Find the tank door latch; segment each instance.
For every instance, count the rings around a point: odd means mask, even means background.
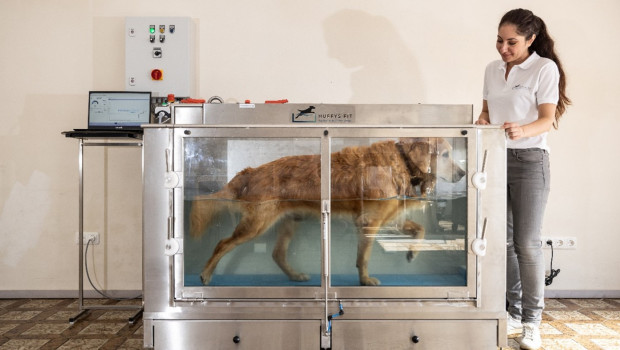
[[[165,249],[164,253],[168,256],[172,256],[179,253],[182,253],[183,240],[182,239],[174,238],[170,238],[172,239],[167,239],[165,243]]]
[[[488,152],[486,149],[484,152],[484,156],[482,165],[482,169],[480,172],[476,172],[473,176],[472,179],[472,183],[477,189],[482,190],[486,189],[487,183],[487,174],[485,170],[486,166],[487,156]]]
[[[181,179],[181,173],[175,172],[166,172],[165,175],[164,180],[164,184],[166,188],[171,189],[175,188],[180,187]]]

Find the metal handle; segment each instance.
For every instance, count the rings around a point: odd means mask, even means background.
[[[487,242],[485,238],[486,229],[487,225],[487,218],[485,218],[483,224],[481,235],[481,237],[479,238],[474,239],[472,243],[471,248],[474,253],[475,254],[479,256],[483,256],[486,254]]]
[[[329,253],[328,249],[329,245],[328,238],[329,240],[329,221],[330,203],[327,199],[323,201],[322,218],[323,230],[324,252],[324,275],[327,277],[329,274]]]
[[[166,165],[166,172],[171,172],[172,170],[172,164],[171,149],[167,148],[165,151]]]
[[[483,190],[486,188],[487,182],[487,175],[485,171],[486,167],[487,158],[488,150],[485,150],[484,153],[482,167],[481,171],[475,173],[472,178],[472,184],[478,189]]]

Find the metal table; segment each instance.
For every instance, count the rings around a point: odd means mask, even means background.
[[[83,242],[84,234],[84,147],[138,147],[142,150],[143,143],[141,139],[133,138],[121,138],[117,137],[111,138],[101,137],[92,139],[84,137],[78,137],[72,136],[70,132],[64,133],[67,137],[75,138],[79,140],[78,164],[79,180],[79,224],[78,228],[79,256],[79,275],[78,314],[68,320],[72,324],[87,314],[92,310],[136,310],[136,313],[128,319],[129,324],[134,324],[142,316],[143,310],[142,304],[138,305],[84,305],[84,246]],[[143,173],[143,165],[141,165],[141,170]]]

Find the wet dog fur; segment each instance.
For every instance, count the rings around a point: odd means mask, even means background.
[[[351,214],[358,231],[357,265],[360,285],[369,286],[379,285],[381,281],[368,275],[368,266],[375,235],[380,228],[396,218],[406,209],[419,208],[425,204],[419,199],[434,189],[438,175],[451,182],[457,182],[466,173],[453,161],[451,144],[441,138],[402,138],[397,141],[382,141],[366,146],[349,147],[331,154],[331,212]],[[301,217],[307,214],[320,215],[321,181],[320,155],[300,155],[283,157],[255,168],[247,168],[241,171],[219,191],[213,194],[197,196],[193,200],[190,215],[190,235],[196,239],[205,233],[215,215],[225,209],[241,213],[240,220],[230,237],[222,239],[217,245],[202,271],[200,279],[207,286],[220,259],[234,248],[261,235],[272,226],[277,224],[277,238],[272,255],[273,259],[291,281],[307,281],[309,276],[294,269],[287,261],[287,250]],[[400,228],[403,233],[415,239],[422,239],[426,233],[423,226],[410,220],[405,220]],[[408,260],[413,259],[417,253],[410,251],[407,255]]]

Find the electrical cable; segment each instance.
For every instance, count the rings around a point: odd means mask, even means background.
[[[327,329],[327,333],[331,332],[332,320],[332,319],[343,315],[344,313],[343,306],[341,301],[339,301],[339,312],[335,314],[331,315],[328,316],[328,322]]]
[[[89,247],[94,240],[91,236],[86,245],[85,253],[85,259],[84,259],[86,275],[89,282],[91,286],[97,293],[106,298],[109,299],[118,301],[129,300],[139,299],[142,298],[142,295],[130,298],[120,298],[112,297],[107,295],[96,287],[95,286],[90,277],[88,266],[88,259],[87,259]]]
[[[159,119],[158,124],[163,124],[169,122],[171,119],[171,114],[163,110],[159,110],[155,115],[155,118]]]
[[[211,104],[212,103],[224,103],[223,99],[221,97],[217,96],[213,96],[208,99],[207,103]]]
[[[545,277],[545,285],[548,286],[552,284],[554,278],[557,277],[560,272],[560,269],[554,270],[553,267],[553,260],[554,256],[553,241],[549,240],[545,243],[551,247],[551,254],[550,271],[550,275]]]

